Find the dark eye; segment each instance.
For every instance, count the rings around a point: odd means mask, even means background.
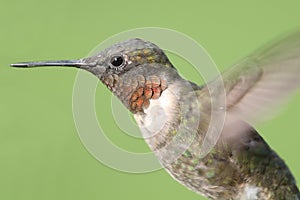
[[[113,56],[110,61],[111,66],[114,68],[116,68],[123,67],[125,63],[124,58],[122,56],[118,55],[119,56]]]

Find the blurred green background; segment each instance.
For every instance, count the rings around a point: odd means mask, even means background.
[[[220,69],[225,68],[274,37],[296,28],[300,26],[300,1],[295,1],[229,1],[161,1],[157,0],[147,1],[82,1],[60,0],[45,1],[29,0],[25,1],[15,0],[1,0],[0,14],[1,30],[0,45],[0,154],[0,199],[14,200],[67,199],[178,199],[204,199],[175,182],[164,170],[145,174],[127,174],[113,170],[101,164],[88,153],[81,143],[76,131],[72,114],[72,92],[77,70],[56,68],[18,69],[9,68],[9,64],[14,62],[32,60],[70,59],[83,57],[100,42],[108,37],[121,31],[139,27],[155,26],[174,29],[189,35],[205,47]],[[283,109],[281,115],[257,128],[269,143],[286,161],[300,184],[299,135],[300,92]],[[136,151],[144,151],[148,148],[145,143],[122,134],[113,124],[113,120],[109,110],[102,112],[97,110],[99,119],[111,129],[110,139],[123,148]],[[102,108],[109,104],[110,94],[106,88],[99,84],[97,95],[97,107]],[[174,63],[186,77],[192,76],[192,72],[182,66],[174,59]]]

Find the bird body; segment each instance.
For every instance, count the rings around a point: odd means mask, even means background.
[[[120,100],[133,114],[149,147],[155,154],[160,162],[172,177],[191,190],[211,199],[286,199],[293,200],[300,199],[300,194],[293,176],[285,163],[269,146],[251,125],[262,119],[256,116],[270,108],[270,102],[284,98],[300,85],[300,78],[298,74],[300,70],[300,33],[298,32],[251,55],[237,65],[206,85],[200,86],[182,78],[162,50],[157,46],[149,42],[139,39],[132,39],[116,44],[94,56],[78,60],[68,61],[52,61],[33,63],[22,63],[12,64],[15,67],[54,66],[74,66],[88,71],[97,76]],[[210,127],[220,127],[221,132],[207,153],[203,154],[203,149]],[[226,103],[224,107],[216,107],[212,105],[221,98],[222,91],[225,92]],[[221,116],[225,112],[223,124],[215,123],[212,119]],[[223,79],[221,85],[218,80]],[[273,82],[277,82],[276,89]]]
[[[160,97],[154,100],[150,100],[149,108],[142,112],[135,113],[135,118],[149,146],[156,154],[161,163],[166,163],[165,168],[172,177],[190,189],[212,199],[295,199],[299,198],[299,192],[296,186],[295,181],[288,168],[278,156],[252,127],[248,126],[248,130],[238,134],[237,138],[228,138],[222,134],[215,147],[211,150],[209,154],[202,158],[200,150],[209,125],[209,107],[208,105],[210,101],[208,92],[205,88],[196,86],[190,87],[188,81],[182,79],[180,80],[168,82],[168,88],[162,92]],[[160,155],[160,150],[169,144],[179,132],[180,118],[180,104],[185,104],[189,112],[186,118],[189,122],[189,127],[197,126],[198,122],[193,123],[192,118],[198,114],[197,110],[201,112],[201,116],[194,142],[186,149],[182,155],[169,165],[166,161],[166,156]],[[164,127],[156,124],[161,124],[162,120],[157,118],[162,113],[167,113],[163,121]],[[174,97],[174,93],[181,93],[179,98]],[[153,123],[154,128],[146,126]],[[159,123],[152,122],[157,119]]]

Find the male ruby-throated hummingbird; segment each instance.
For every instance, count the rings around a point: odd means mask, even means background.
[[[274,105],[282,100],[297,89],[300,84],[300,32],[296,32],[258,50],[241,61],[215,79],[203,86],[199,86],[181,77],[163,51],[153,43],[139,39],[131,39],[116,44],[104,50],[93,56],[77,60],[71,60],[15,63],[10,66],[15,67],[60,66],[76,67],[90,72],[99,78],[122,102],[134,115],[148,145],[173,178],[192,190],[211,199],[284,199],[293,200],[300,199],[300,194],[293,176],[285,163],[268,145],[253,127],[253,123],[259,122],[268,110],[272,110]],[[203,156],[200,150],[209,127],[220,128],[221,133],[208,153]],[[220,124],[214,124],[212,119],[219,116],[221,111],[226,112],[224,123]],[[212,107],[213,103],[222,97],[222,90],[227,103],[222,107]],[[170,162],[164,162],[173,156],[180,151],[180,155]],[[177,142],[171,143],[177,135],[181,135]],[[188,132],[195,132],[191,141]]]

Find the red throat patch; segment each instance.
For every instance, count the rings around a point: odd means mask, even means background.
[[[150,99],[158,99],[161,95],[162,92],[167,88],[167,84],[165,80],[161,80],[160,78],[156,76],[152,76],[149,80],[147,80],[144,86],[145,87],[138,87],[132,94],[129,100],[129,104],[131,112],[136,113],[142,111],[143,111],[144,108],[148,108],[150,104]]]

